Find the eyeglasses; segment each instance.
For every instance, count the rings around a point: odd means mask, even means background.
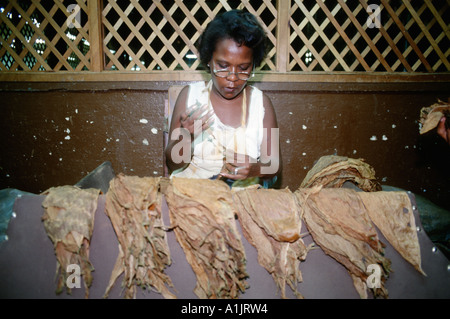
[[[227,68],[218,70],[216,70],[216,66],[214,62],[213,64],[213,72],[216,77],[223,78],[228,78],[231,74],[235,74],[239,80],[246,81],[251,77],[252,77],[255,75],[251,72],[232,72],[228,69]]]

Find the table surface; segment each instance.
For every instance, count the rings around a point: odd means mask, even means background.
[[[55,279],[56,261],[53,246],[45,231],[41,218],[44,212],[42,205],[43,195],[24,195],[16,199],[14,210],[16,217],[12,218],[7,232],[9,240],[0,244],[0,298],[84,298],[84,286],[72,289],[72,294],[68,295],[65,291],[59,295],[55,295],[56,283]],[[424,231],[420,230],[418,234],[422,258],[422,267],[427,276],[422,275],[400,256],[379,231],[380,240],[386,244],[385,254],[392,262],[392,272],[385,285],[389,292],[389,298],[450,298],[450,263],[442,253],[436,249]],[[298,286],[299,291],[306,299],[331,298],[359,298],[349,274],[343,266],[319,249],[314,249],[309,252],[305,261],[300,264],[303,280]],[[102,298],[109,282],[110,276],[118,254],[118,242],[111,223],[105,212],[105,195],[100,195],[97,208],[90,250],[90,259],[95,269],[89,299]],[[242,235],[239,220],[236,221],[247,256],[248,288],[239,298],[244,299],[269,299],[280,298],[281,294],[271,276],[257,261],[257,252]],[[173,262],[165,271],[174,284],[176,291],[172,290],[179,299],[197,299],[193,291],[196,284],[196,277],[186,259],[183,251],[175,238],[173,231],[168,231],[168,241]],[[122,298],[122,275],[116,282],[109,295],[110,299]],[[147,298],[158,299],[163,297],[155,292],[137,288],[137,298]],[[170,225],[167,205],[163,199],[163,218],[166,225]],[[422,230],[418,210],[414,210],[416,224]],[[296,298],[287,285],[286,294],[288,298]],[[311,243],[312,239],[308,236],[304,238],[306,244]],[[304,223],[302,233],[307,231]]]

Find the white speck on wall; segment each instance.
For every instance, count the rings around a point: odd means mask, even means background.
[[[147,139],[145,139],[141,142],[145,145],[149,145],[149,143]]]
[[[374,135],[369,139],[372,141],[377,141],[377,137]]]
[[[63,131],[66,132],[68,134],[70,134],[70,129],[68,128],[65,130]]]
[[[384,135],[383,134],[382,139],[383,141],[387,141],[389,139]]]
[[[52,152],[49,152],[50,157],[52,154]]]
[[[158,132],[159,131],[155,128],[152,128],[151,131],[153,134],[157,134]]]
[[[60,163],[63,159],[61,158],[59,158]]]
[[[78,114],[78,109],[75,109],[75,113]]]
[[[407,145],[406,144],[405,149],[409,149],[409,146]]]
[[[302,155],[305,156],[306,156],[306,152],[303,152]]]
[[[70,119],[70,117],[65,117],[66,121],[69,121]]]
[[[307,129],[307,126],[306,125],[302,125],[302,129],[305,130]]]
[[[158,172],[157,171],[153,171],[154,176],[155,175],[158,175]]]
[[[307,167],[305,165],[304,170],[307,170]]]
[[[118,139],[117,137],[116,142],[119,142],[119,138]]]
[[[293,112],[289,112],[289,115],[293,115]]]
[[[68,134],[65,138],[65,140],[70,140],[71,138]]]
[[[337,126],[336,125],[332,128],[337,129]]]
[[[392,128],[396,128],[396,125],[394,124],[392,124]]]
[[[149,123],[148,122],[148,120],[146,119],[140,119],[140,123],[145,124]]]
[[[90,121],[90,124],[93,124],[94,122],[95,121]]]
[[[382,180],[382,182],[386,182],[387,181],[387,177],[383,177]]]
[[[290,144],[290,140],[288,138],[286,141],[287,144]]]
[[[357,152],[357,150],[353,150],[353,154],[356,154]]]

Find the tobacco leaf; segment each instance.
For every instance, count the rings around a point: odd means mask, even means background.
[[[393,247],[399,252],[402,257],[413,265],[420,273],[425,274],[421,267],[421,257],[420,248],[412,205],[409,196],[404,192],[386,192],[366,193],[362,192],[358,194],[362,200],[372,221],[378,228]]]
[[[105,298],[119,276],[124,273],[122,285],[125,290],[124,298],[136,298],[136,286],[155,290],[166,298],[177,298],[167,287],[173,287],[171,279],[164,273],[164,269],[171,264],[170,250],[167,241],[166,231],[161,212],[161,194],[159,190],[160,177],[148,177],[128,176],[120,174],[110,182],[110,187],[106,195],[105,212],[110,219],[119,242],[119,254],[112,272],[109,284],[105,293]]]
[[[304,298],[297,290],[297,284],[302,281],[302,275],[299,266],[301,261],[306,259],[307,249],[300,237],[301,221],[298,212],[298,208],[293,195],[288,189],[281,190],[269,189],[259,189],[251,188],[234,192],[233,198],[244,235],[249,242],[255,247],[258,253],[258,261],[272,276],[280,290],[282,298],[286,298],[285,289],[287,283],[299,298]]]
[[[381,191],[381,186],[376,178],[374,169],[362,159],[356,159],[340,156],[328,155],[320,158],[318,161],[308,173],[300,185],[300,188],[310,188],[321,184],[324,187],[341,187],[347,180],[357,185],[361,189],[365,191]]]
[[[295,193],[298,204],[301,208],[301,213],[307,227],[313,238],[314,242],[320,246],[323,251],[345,266],[353,279],[355,288],[358,292],[361,298],[367,298],[368,294],[366,281],[368,277],[366,271],[369,265],[376,264],[381,267],[382,272],[380,288],[373,288],[374,297],[387,297],[388,293],[384,285],[390,271],[390,260],[383,256],[383,245],[380,241],[374,226],[361,199],[355,191],[350,189],[340,189],[324,188],[319,186],[309,189],[298,189]]]
[[[300,218],[296,210],[296,202],[289,189],[275,190],[277,189],[264,189],[250,188],[234,192],[234,202],[239,205],[238,216],[244,209],[260,227],[264,229],[266,233],[278,241],[293,242],[300,238],[301,224]]]
[[[97,207],[100,190],[96,189],[82,189],[72,186],[62,186],[50,188],[42,194],[46,196],[42,204],[44,211],[42,218],[45,230],[53,243],[57,260],[57,268],[56,272],[58,280],[56,292],[58,294],[62,292],[68,278],[67,270],[67,266],[71,264],[75,264],[79,266],[81,271],[85,288],[85,298],[89,298],[89,287],[91,286],[93,278],[91,273],[94,269],[89,259],[89,250],[91,238],[93,230],[95,213]],[[71,289],[66,286],[67,293],[71,294]]]
[[[419,124],[420,126],[420,134],[424,134],[432,130],[437,127],[440,120],[445,115],[447,119],[446,121],[446,125],[450,125],[450,103],[448,103],[438,100],[439,102],[427,107],[423,107],[420,112]]]
[[[197,282],[194,292],[200,298],[238,298],[240,292],[244,292],[247,286],[245,279],[249,276],[246,271],[246,260],[245,251],[238,232],[235,219],[235,210],[233,204],[231,192],[227,184],[219,180],[178,178],[173,177],[165,192],[165,197],[168,204],[171,223],[177,239],[185,254],[197,278]]]

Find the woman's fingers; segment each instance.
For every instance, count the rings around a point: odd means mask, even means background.
[[[224,168],[220,173],[220,175],[226,178],[232,179],[235,180],[239,180],[246,179],[248,176],[250,170],[248,166],[244,165],[245,166],[241,165],[241,166],[230,163],[225,163]]]
[[[194,130],[200,129],[203,131],[207,130],[214,122],[214,110],[207,111],[207,105],[201,106],[203,107],[192,109],[194,108],[189,108],[184,112],[182,114],[180,120],[181,126],[189,131],[191,135],[195,134]],[[199,123],[196,121],[201,121],[201,125],[199,127]]]

